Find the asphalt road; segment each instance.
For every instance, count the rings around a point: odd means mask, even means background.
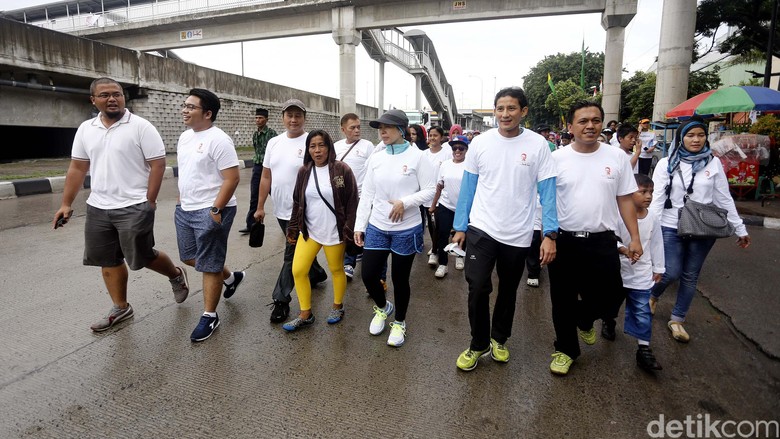
[[[3,341],[0,351],[0,438],[117,438],[416,437],[641,438],[655,432],[662,414],[666,423],[709,414],[714,421],[780,421],[780,368],[778,340],[778,231],[750,227],[755,245],[744,252],[725,239],[717,244],[705,267],[700,294],[694,300],[687,327],[693,339],[689,345],[673,342],[664,324],[672,306],[674,289],[662,300],[654,324],[653,347],[665,369],[652,376],[635,367],[635,341],[620,333],[614,343],[600,339],[595,346],[583,346],[583,353],[566,377],[551,376],[548,369],[554,334],[545,272],[539,289],[520,286],[509,363],[504,365],[484,357],[474,372],[458,372],[454,361],[469,341],[465,280],[454,268],[444,280],[436,280],[422,255],[415,260],[407,342],[400,350],[386,346],[386,336],[368,335],[372,304],[358,279],[348,285],[345,321],[331,327],[323,321],[332,298],[330,281],[315,290],[313,304],[318,320],[314,326],[289,335],[268,321],[271,290],[281,263],[283,235],[270,221],[264,248],[251,249],[233,226],[227,264],[249,275],[235,296],[218,307],[222,325],[208,341],[193,345],[188,338],[202,311],[201,276],[190,270],[191,296],[184,304],[174,304],[168,281],[147,269],[130,273],[129,299],[135,310],[134,318],[105,333],[93,335],[88,326],[111,306],[97,268],[81,266],[85,190],[75,205],[77,218],[62,230],[51,231],[51,217],[61,201],[58,193],[0,201],[0,301]],[[175,179],[165,181],[158,207],[156,234],[158,248],[177,258],[172,216],[176,197]],[[246,208],[250,170],[244,169],[239,194],[240,212]]]

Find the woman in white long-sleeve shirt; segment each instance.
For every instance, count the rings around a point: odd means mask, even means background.
[[[674,339],[681,342],[689,342],[690,336],[682,326],[695,293],[699,274],[706,258],[716,239],[688,239],[677,236],[679,210],[683,207],[686,194],[692,200],[702,203],[713,203],[728,211],[728,220],[735,227],[739,247],[746,248],[750,243],[750,238],[731,197],[726,176],[720,161],[712,155],[707,138],[707,125],[702,119],[694,118],[684,123],[678,128],[674,144],[669,156],[658,161],[653,177],[655,188],[665,191],[653,199],[650,209],[652,213],[660,217],[664,244],[665,270],[662,280],[652,288],[650,300],[651,309],[654,314],[657,301],[671,283],[679,279],[677,298],[668,326]]]
[[[390,110],[378,119],[370,122],[371,127],[378,128],[385,150],[374,153],[367,162],[362,194],[358,208],[355,229],[355,243],[364,247],[362,274],[363,282],[376,304],[369,330],[372,335],[378,335],[384,331],[386,318],[396,310],[387,344],[398,347],[405,343],[406,325],[405,319],[410,299],[410,286],[409,279],[415,254],[423,250],[423,228],[418,206],[430,203],[435,193],[435,175],[433,167],[418,148],[412,146],[403,138],[409,121],[403,111]],[[387,300],[380,279],[382,269],[388,254],[392,254],[391,276],[393,281],[395,305]]]

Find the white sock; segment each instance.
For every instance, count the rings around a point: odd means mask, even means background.
[[[650,342],[648,341],[641,340],[637,340],[639,346],[649,346]]]
[[[212,318],[217,316],[217,313],[215,312],[206,312],[204,311],[203,315],[206,316],[212,317]]]
[[[235,277],[232,271],[230,275],[227,279],[224,280],[224,284],[226,285],[230,285],[235,281]]]

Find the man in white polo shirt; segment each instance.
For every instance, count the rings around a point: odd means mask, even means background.
[[[358,187],[358,194],[360,195],[366,171],[366,163],[369,157],[374,152],[375,146],[369,141],[361,138],[361,122],[359,116],[354,113],[348,113],[341,117],[341,130],[345,138],[336,142],[334,146],[337,160],[341,160],[350,166],[355,176]],[[348,280],[352,280],[357,260],[357,255],[354,256],[345,254],[344,259],[344,270]]]
[[[75,135],[72,151],[72,158],[66,178],[61,207],[55,214],[53,225],[55,229],[65,225],[74,213],[71,206],[89,170],[91,181],[91,192],[87,202],[85,237],[84,265],[101,266],[105,284],[113,304],[107,316],[91,326],[92,331],[103,332],[119,322],[133,316],[133,309],[127,301],[128,265],[132,271],[145,267],[169,277],[175,300],[179,304],[187,298],[189,291],[186,273],[183,267],[176,267],[165,253],[155,250],[153,230],[157,198],[165,169],[165,147],[161,137],[153,125],[125,108],[125,96],[121,85],[115,80],[106,77],[94,80],[90,86],[91,102],[99,111],[98,116],[81,124]]]
[[[552,153],[558,173],[557,182],[557,204],[558,232],[556,260],[549,266],[552,315],[556,338],[550,370],[553,374],[566,375],[572,363],[580,354],[578,335],[589,346],[596,342],[595,320],[610,315],[623,294],[616,234],[621,218],[631,236],[631,243],[623,243],[628,249],[630,259],[637,261],[642,254],[635,208],[631,197],[637,188],[628,158],[622,150],[599,142],[597,137],[601,134],[604,115],[602,107],[595,102],[583,101],[573,105],[568,114],[568,130],[574,137],[575,142]]]
[[[528,111],[528,101],[522,89],[517,86],[500,90],[494,99],[494,111],[498,127],[474,138],[469,147],[453,226],[456,231],[452,241],[466,247],[465,276],[469,286],[468,304],[471,333],[471,346],[458,357],[456,364],[459,369],[469,372],[477,366],[479,358],[489,352],[494,361],[505,363],[509,361],[509,351],[506,344],[511,334],[518,287],[532,240],[537,201],[537,187],[542,206],[544,237],[540,250],[540,260],[543,265],[551,262],[555,256],[557,223],[555,204],[555,190],[556,172],[547,140],[538,134],[522,128],[521,123]],[[492,288],[491,276],[495,267],[498,277],[498,291],[491,321],[489,299]]]
[[[254,219],[261,222],[265,219],[265,203],[270,193],[274,206],[274,213],[285,236],[292,213],[294,188],[299,168],[303,165],[303,158],[307,148],[305,142],[308,134],[304,129],[306,114],[304,103],[297,99],[289,99],[282,106],[282,121],[287,131],[269,140],[263,162],[263,170],[260,182],[258,204]],[[294,280],[292,274],[292,263],[296,247],[285,241],[285,251],[282,267],[272,294],[273,300],[273,308],[270,319],[272,323],[280,323],[285,321],[289,314],[289,304],[291,300],[291,292],[294,287]],[[327,275],[315,258],[309,273],[311,285],[315,285],[327,279]]]

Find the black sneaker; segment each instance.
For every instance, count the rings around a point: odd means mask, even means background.
[[[241,271],[239,272],[233,272],[234,279],[233,283],[229,285],[224,283],[225,289],[223,295],[224,298],[227,299],[233,296],[241,282],[242,282],[245,276],[245,272]]]
[[[241,229],[238,232],[243,235],[244,234],[249,234],[250,232],[250,228],[248,227]]]
[[[662,370],[662,366],[658,363],[650,347],[646,345],[639,345],[636,353],[636,357],[637,365],[641,368],[647,371]]]
[[[289,303],[278,301],[274,301],[273,303],[268,305],[273,307],[270,319],[271,323],[280,323],[286,320],[289,315],[290,310]]]
[[[604,319],[602,322],[602,326],[601,333],[602,337],[610,341],[614,341],[616,338],[616,332],[615,330],[616,324],[615,320],[608,320]]]
[[[191,335],[191,342],[197,342],[204,341],[212,335],[215,329],[219,326],[220,322],[218,316],[212,317],[204,314],[201,317],[198,325],[193,331]]]

